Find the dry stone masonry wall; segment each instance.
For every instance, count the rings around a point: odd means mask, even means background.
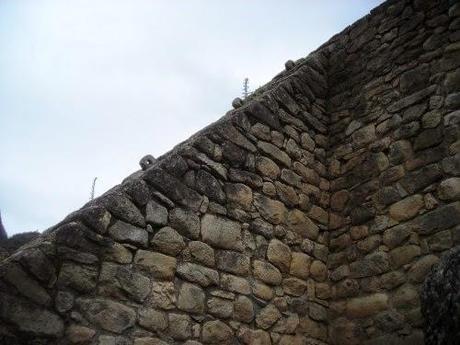
[[[387,1],[306,58],[286,63],[286,69],[245,101],[234,101],[235,109],[163,156],[147,165],[111,190],[81,208],[0,263],[0,344],[97,344],[104,345],[223,344],[336,345],[423,344],[422,319],[419,299],[421,282],[443,252],[460,243],[460,128],[460,6],[457,1]]]
[[[330,121],[330,131],[328,156],[331,192],[329,257],[328,262],[332,295],[329,311],[331,344],[423,344],[422,319],[419,300],[421,284],[432,265],[436,263],[443,252],[460,242],[460,204],[459,200],[460,182],[459,124],[460,86],[460,15],[458,2],[438,1],[396,1],[376,9],[371,16],[364,18],[336,38],[324,48],[331,51],[328,74],[328,114]]]

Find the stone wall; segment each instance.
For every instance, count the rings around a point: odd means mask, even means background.
[[[101,197],[91,202],[2,263],[0,275],[2,340],[10,344],[18,343],[161,344],[233,343],[252,344],[296,344],[310,338],[321,344],[327,341],[327,299],[329,295],[327,262],[328,184],[326,177],[327,118],[324,113],[327,88],[323,55],[317,54],[295,64],[252,98],[224,117],[156,161],[144,171],[137,172]]]
[[[419,298],[420,286],[430,268],[444,251],[460,243],[460,177],[459,129],[460,81],[460,8],[458,2],[438,1],[394,1],[385,4],[336,37],[325,49],[331,51],[328,79],[329,88],[327,113],[330,119],[330,135],[328,155],[331,191],[329,256],[328,261],[332,291],[329,319],[331,344],[423,344],[422,321]]]
[[[100,197],[92,201],[0,263],[0,344],[82,344],[121,345],[178,344],[369,344],[423,344],[419,299],[420,282],[442,252],[460,242],[459,142],[460,70],[460,5],[446,1],[399,1],[388,1],[332,39],[306,58],[286,63],[286,69],[245,101],[234,101],[234,110]]]

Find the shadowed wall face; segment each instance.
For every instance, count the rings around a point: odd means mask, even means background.
[[[0,339],[6,343],[75,344],[282,344],[423,344],[418,289],[428,269],[436,262],[441,253],[459,242],[460,207],[459,200],[459,80],[460,52],[458,48],[460,7],[447,1],[389,1],[329,41],[310,57],[286,64],[286,70],[242,103],[234,102],[236,109],[160,158],[153,165],[128,177],[123,183],[76,212],[0,264]]]
[[[330,254],[328,260],[333,301],[330,305],[330,338],[332,344],[423,344],[422,319],[419,300],[421,284],[431,267],[447,249],[459,244],[460,204],[458,200],[460,187],[459,120],[460,93],[459,2],[437,1],[393,1],[355,24],[345,35],[340,34],[329,48],[331,52],[328,74],[329,158],[331,204],[330,209]]]

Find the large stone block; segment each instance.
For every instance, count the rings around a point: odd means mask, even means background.
[[[280,271],[276,267],[265,261],[255,260],[253,263],[253,273],[255,277],[268,284],[273,285],[277,285],[281,283],[282,277]]]
[[[234,336],[232,329],[228,325],[223,322],[218,320],[213,321],[209,321],[204,323],[202,331],[202,339],[203,343],[208,344],[224,344],[231,343]]]
[[[287,224],[290,230],[292,230],[303,238],[308,238],[314,240],[318,237],[319,229],[317,225],[306,216],[304,212],[299,210],[295,209],[290,211],[288,217]]]
[[[239,275],[245,276],[249,273],[250,265],[250,260],[249,256],[233,251],[221,250],[217,251],[216,260],[217,268],[223,271],[233,273]]]
[[[159,253],[142,250],[138,250],[134,258],[134,263],[144,267],[149,270],[154,277],[164,279],[171,279],[174,277],[176,266],[176,258]]]
[[[389,213],[392,218],[398,221],[402,221],[407,220],[413,217],[418,214],[419,210],[424,206],[424,200],[422,195],[417,194],[406,198],[390,206]]]
[[[384,310],[388,307],[388,295],[381,293],[377,293],[369,296],[358,297],[351,299],[347,302],[346,313],[349,318],[361,318],[376,314],[378,312]]]
[[[64,321],[56,314],[36,305],[32,304],[2,293],[0,293],[0,314],[4,320],[6,320],[16,326],[20,332],[24,332],[32,335],[32,338],[40,336],[44,336],[56,338],[62,335],[64,331]]]
[[[274,265],[283,272],[288,272],[290,267],[291,257],[291,251],[289,247],[285,244],[277,239],[270,240],[267,250],[267,259]]]
[[[202,237],[204,242],[208,243],[212,246],[219,248],[230,249],[241,251],[243,248],[241,237],[241,225],[237,222],[210,214],[206,214],[202,219],[201,230]]]
[[[94,299],[84,298],[86,299],[78,299],[77,303],[83,312],[88,321],[108,331],[120,334],[127,329],[133,327],[136,319],[136,312],[131,308],[119,303],[108,300],[98,298]]]
[[[151,243],[155,249],[163,253],[173,256],[175,256],[180,253],[181,250],[184,249],[185,245],[184,239],[182,237],[177,231],[170,227],[164,227],[157,232],[152,239]]]
[[[291,163],[291,158],[283,151],[278,148],[274,145],[270,143],[259,141],[257,146],[261,151],[269,156],[274,160],[279,163],[287,167],[290,167]]]
[[[268,198],[260,194],[254,194],[254,203],[256,208],[259,212],[262,217],[270,223],[275,224],[285,223],[286,218],[287,210],[284,204],[276,200]]]
[[[432,211],[424,214],[414,219],[408,226],[422,235],[427,235],[435,233],[440,231],[445,230],[460,224],[460,203],[458,200],[457,202],[439,207]]]
[[[385,252],[377,251],[379,252],[372,253],[368,255],[362,259],[354,262],[350,264],[351,277],[356,278],[360,278],[372,276],[387,272],[390,268],[390,260],[388,254]]]
[[[150,308],[140,308],[139,311],[139,324],[146,329],[151,330],[156,332],[160,331],[164,331],[168,326],[168,319],[165,312]]]
[[[203,266],[192,263],[185,262],[180,264],[177,268],[177,273],[180,277],[189,281],[197,283],[202,286],[205,287],[212,285],[217,285],[219,280],[219,275],[217,271]]]
[[[182,208],[176,208],[170,211],[169,218],[170,226],[175,229],[184,236],[191,239],[198,239],[200,231],[200,220],[198,216],[193,212],[189,210]]]
[[[198,262],[207,266],[213,267],[215,264],[215,257],[214,250],[208,245],[202,242],[198,241],[191,241],[188,245],[188,249],[192,258]]]
[[[180,286],[177,302],[177,307],[181,310],[192,313],[197,313],[199,314],[204,312],[205,308],[205,294],[203,290],[199,287],[193,284],[185,282]]]
[[[142,247],[147,247],[148,243],[148,234],[146,230],[127,223],[120,221],[116,221],[109,229],[109,233],[116,241],[133,244]]]

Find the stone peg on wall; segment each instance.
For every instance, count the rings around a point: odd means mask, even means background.
[[[235,109],[240,108],[243,104],[243,100],[241,98],[237,97],[232,101],[232,107]]]
[[[142,170],[146,170],[153,165],[153,164],[156,160],[153,156],[149,154],[149,155],[144,156],[140,161],[139,163],[142,169]]]
[[[285,69],[288,70],[290,70],[294,68],[295,66],[295,62],[293,60],[290,60],[286,61],[285,65]]]
[[[457,246],[445,254],[442,258],[439,264],[435,266],[427,276],[422,287],[421,295],[422,313],[425,319],[425,324],[424,329],[426,345],[454,345],[458,344],[460,337],[460,246]]]

